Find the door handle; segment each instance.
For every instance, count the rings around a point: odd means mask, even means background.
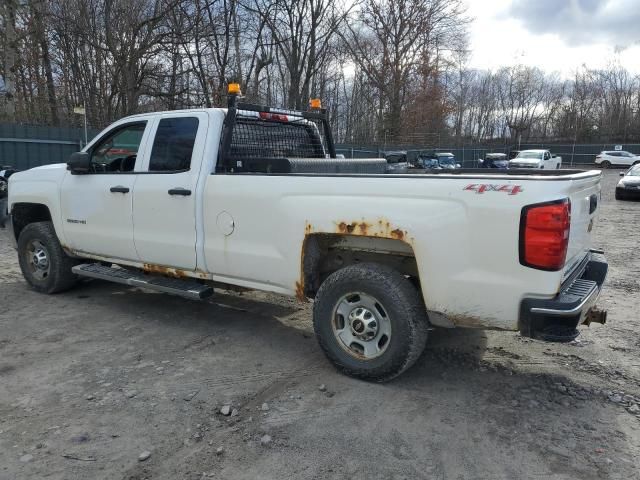
[[[121,186],[115,186],[110,188],[110,192],[115,193],[127,193],[131,190],[127,187]]]
[[[191,190],[179,187],[169,189],[168,192],[169,195],[173,195],[190,196],[192,192],[191,191]]]

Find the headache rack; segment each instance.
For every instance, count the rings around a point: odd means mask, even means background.
[[[261,172],[273,173],[289,171],[289,158],[308,159],[336,159],[335,148],[326,109],[320,108],[305,111],[291,110],[239,102],[237,94],[230,93],[228,97],[228,110],[224,122],[216,168],[216,172],[222,173]]]

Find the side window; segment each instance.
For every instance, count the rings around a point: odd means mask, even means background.
[[[177,118],[168,118],[162,119],[159,123],[152,148],[149,166],[149,171],[184,171],[190,168],[192,154],[199,123],[198,119],[194,117],[179,117]]]
[[[131,124],[118,129],[103,139],[95,146],[91,149],[91,167],[93,172],[98,173],[111,173],[130,172],[134,170],[137,154],[146,125],[146,122]]]
[[[544,156],[544,160],[549,160],[551,157],[549,152],[545,152]]]

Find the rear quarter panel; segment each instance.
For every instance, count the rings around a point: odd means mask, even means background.
[[[520,266],[518,250],[520,211],[524,205],[568,197],[571,182],[567,180],[535,180],[539,177],[515,178],[491,178],[436,175],[390,176],[209,175],[205,187],[203,209],[205,242],[204,249],[206,268],[217,280],[292,295],[300,288],[302,254],[305,236],[314,233],[334,233],[395,238],[405,242],[414,250],[419,270],[422,291],[428,311],[445,315],[458,326],[517,329],[519,302],[524,296],[546,298],[554,297],[560,286],[563,272],[544,272]],[[490,188],[480,193],[467,186],[483,184],[508,186],[503,192]],[[224,236],[224,230],[231,218],[233,222],[233,233]],[[520,191],[510,196],[508,190],[517,185]]]

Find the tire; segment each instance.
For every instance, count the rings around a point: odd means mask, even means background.
[[[616,190],[615,193],[615,199],[618,200],[626,200],[626,198],[620,193]]]
[[[560,167],[561,167],[559,163],[556,165],[556,169],[560,169]]]
[[[361,379],[382,382],[390,380],[399,375],[415,363],[425,348],[429,326],[425,305],[419,292],[409,280],[392,268],[374,263],[361,263],[343,268],[330,275],[322,284],[315,298],[313,317],[314,328],[319,344],[330,361],[343,373]],[[364,335],[373,335],[370,327],[375,328],[375,335],[370,341],[354,336],[359,331]],[[363,322],[369,322],[364,329],[358,330]]]
[[[600,163],[602,169],[607,169],[611,167],[611,163],[609,161],[605,160]]]
[[[72,273],[72,267],[80,262],[65,254],[58,240],[52,222],[35,222],[27,225],[20,233],[18,241],[18,252],[20,268],[27,283],[35,290],[41,293],[51,294],[61,292],[72,288],[77,282],[77,276]]]

